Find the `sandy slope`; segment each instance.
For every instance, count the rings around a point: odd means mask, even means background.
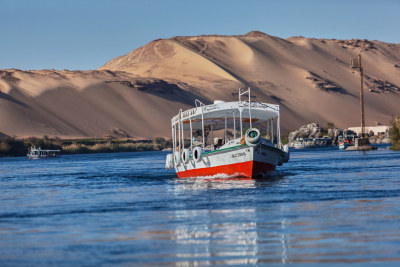
[[[109,135],[120,137],[130,137],[139,138],[169,135],[170,120],[165,116],[175,114],[178,103],[184,108],[189,108],[193,98],[199,97],[188,91],[187,86],[170,83],[156,79],[141,79],[125,73],[102,71],[56,71],[48,70],[24,72],[17,70],[3,70],[0,75],[2,75],[3,93],[0,93],[0,131],[8,135],[25,136],[41,136],[46,135],[64,137],[83,137],[90,136],[101,137]]]
[[[294,37],[286,40],[257,32],[252,32],[243,36],[212,36],[178,37],[166,40],[155,41],[126,55],[110,61],[99,69],[121,70],[147,77],[176,78],[201,89],[201,93],[211,100],[216,98],[225,99],[235,99],[238,86],[251,86],[259,100],[281,104],[283,111],[283,125],[285,129],[293,129],[306,122],[316,121],[322,124],[332,122],[341,127],[359,124],[359,74],[349,67],[349,59],[360,53],[362,54],[366,77],[365,82],[367,121],[369,125],[379,123],[387,124],[392,114],[400,112],[400,45],[364,40],[328,40]],[[195,54],[196,56],[182,58],[183,51],[187,54]],[[201,65],[205,58],[211,65]],[[205,67],[202,71],[197,71],[199,66]],[[214,71],[215,67],[219,67],[219,71]],[[155,55],[157,59],[148,56]],[[211,76],[207,71],[213,71]],[[170,49],[163,49],[167,45]],[[201,62],[197,59],[202,56]]]
[[[47,70],[33,71],[3,70],[0,74],[0,133],[21,136],[49,134],[63,137],[94,136],[103,136],[107,135],[141,137],[170,136],[170,117],[180,109],[192,106],[196,97],[208,103],[215,99],[236,100],[238,87],[251,86],[257,100],[281,104],[283,130],[294,129],[303,124],[311,122],[325,123],[332,122],[341,127],[359,125],[359,73],[349,68],[349,59],[361,52],[365,69],[365,87],[367,125],[387,124],[393,113],[400,113],[400,45],[366,40],[327,40],[296,37],[285,40],[258,32],[239,36],[216,36],[176,37],[164,40],[156,40],[123,56],[113,59],[95,71],[61,71]]]

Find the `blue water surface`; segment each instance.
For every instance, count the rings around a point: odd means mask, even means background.
[[[0,266],[27,265],[31,266],[114,265],[136,266],[151,265],[157,266],[170,265],[188,266],[199,265],[225,265],[297,263],[303,265],[315,263],[347,264],[352,263],[362,266],[367,263],[400,265],[400,153],[384,149],[366,152],[330,150],[293,151],[288,164],[281,167],[267,178],[258,180],[238,179],[178,179],[173,171],[164,170],[166,152],[120,153],[112,154],[66,155],[56,159],[42,160],[29,160],[25,158],[0,158]]]

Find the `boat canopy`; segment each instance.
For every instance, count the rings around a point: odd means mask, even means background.
[[[250,123],[250,121],[257,124],[260,123],[267,122],[272,119],[279,118],[279,105],[276,105],[258,102],[250,102],[250,108],[248,101],[225,102],[219,101],[215,104],[205,105],[198,101],[196,101],[196,105],[199,103],[198,107],[183,111],[181,110],[177,115],[172,118],[171,122],[172,126],[182,125],[185,130],[194,129],[192,130],[202,129],[202,125],[204,120],[204,126],[212,125],[213,130],[225,129],[227,127],[233,127],[235,124],[238,125],[240,121]]]
[[[260,129],[262,124],[266,124],[266,133],[269,134],[272,144],[274,139],[274,120],[276,124],[277,143],[281,146],[280,133],[280,128],[279,105],[276,105],[251,101],[251,88],[243,89],[239,88],[239,101],[233,102],[215,101],[214,104],[205,105],[200,101],[196,99],[195,103],[196,107],[185,111],[180,110],[178,114],[171,119],[173,147],[173,151],[181,150],[185,147],[184,135],[185,130],[190,132],[190,146],[192,150],[194,144],[193,131],[201,130],[201,134],[202,140],[201,144],[204,150],[206,146],[206,139],[211,132],[211,146],[213,146],[213,132],[224,129],[224,142],[226,143],[228,139],[228,135],[227,128],[233,129],[233,138],[236,139],[236,134],[239,130],[238,136],[243,137],[243,123],[248,123],[250,129],[255,125]],[[242,101],[242,95],[248,95],[248,101]]]

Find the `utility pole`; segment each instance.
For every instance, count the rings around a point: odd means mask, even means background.
[[[363,68],[361,62],[361,54],[359,54],[357,58],[353,58],[350,60],[350,64],[351,68],[355,68],[359,70],[360,72],[360,78],[361,82],[360,89],[360,96],[361,116],[361,138],[363,138],[365,134],[365,117],[364,106],[363,87]]]
[[[363,151],[376,149],[378,148],[374,146],[370,146],[368,135],[365,135],[365,116],[364,107],[363,86],[363,68],[361,62],[361,55],[359,54],[357,58],[352,58],[350,61],[350,67],[358,69],[360,72],[360,78],[361,82],[360,87],[360,95],[361,117],[361,138],[356,138],[354,146],[350,146],[345,150],[356,150]]]

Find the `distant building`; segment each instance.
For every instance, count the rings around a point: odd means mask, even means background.
[[[365,129],[365,133],[369,134],[371,131],[375,134],[373,135],[382,135],[386,134],[389,130],[390,127],[388,126],[378,125],[380,126],[366,126]],[[357,133],[357,135],[360,135],[361,133],[361,127],[349,127],[348,130],[351,130]]]

